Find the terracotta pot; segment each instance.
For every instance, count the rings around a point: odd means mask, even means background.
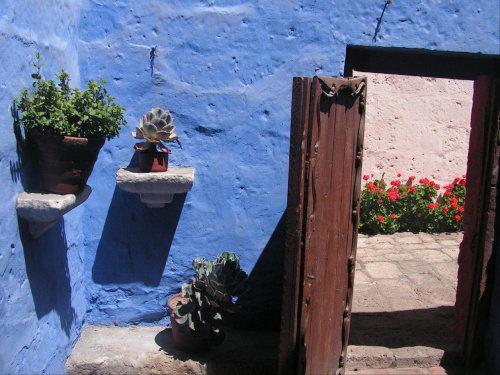
[[[187,303],[187,298],[183,298],[181,294],[176,294],[169,299],[167,303],[170,317],[173,337],[175,347],[181,351],[190,352],[195,352],[204,351],[210,349],[210,347],[207,340],[201,340],[196,338],[190,330],[185,331],[180,329],[181,325],[175,320],[175,315],[173,311],[177,304]]]
[[[168,168],[168,153],[162,152],[151,152],[145,151],[147,152],[139,152],[139,167],[141,171],[146,172],[165,172]]]
[[[44,134],[36,132],[31,132],[30,137],[35,146],[35,152],[37,157],[41,175],[43,188],[48,192],[60,194],[77,194],[83,191],[97,159],[99,152],[105,141],[105,137],[99,138],[83,138]]]

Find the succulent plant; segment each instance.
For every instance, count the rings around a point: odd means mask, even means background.
[[[248,277],[245,271],[241,270],[238,256],[230,252],[223,252],[217,256],[216,261],[207,261],[203,258],[197,258],[193,260],[193,268],[195,273],[190,282],[182,285],[182,296],[188,299],[187,303],[176,306],[173,312],[174,317],[184,333],[190,331],[199,339],[207,339],[210,346],[220,345],[225,337],[224,327],[228,326],[238,311],[238,307],[234,304],[234,299],[249,289],[247,281]]]
[[[145,140],[144,142],[136,143],[134,147],[137,151],[146,151],[155,152],[157,145],[162,151],[170,153],[170,151],[162,142],[174,142],[179,138],[175,133],[175,126],[172,125],[173,119],[169,111],[157,107],[150,110],[140,119],[140,124],[137,128],[136,126],[137,132],[132,132],[132,136],[137,139]]]

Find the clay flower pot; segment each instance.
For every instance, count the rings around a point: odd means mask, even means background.
[[[100,150],[105,142],[105,137],[99,138],[83,138],[44,134],[37,132],[30,132],[29,135],[35,146],[35,153],[37,157],[42,181],[43,188],[48,192],[60,194],[77,194],[83,191],[92,171]]]
[[[139,167],[141,171],[146,172],[162,172],[167,171],[168,167],[168,153],[164,152],[155,152],[145,151],[143,152],[139,152]]]
[[[196,338],[187,326],[181,327],[175,318],[174,308],[179,304],[184,304],[189,300],[180,294],[176,294],[169,299],[167,303],[170,318],[174,344],[177,349],[187,352],[196,352],[209,350],[210,348],[207,339],[201,340]]]

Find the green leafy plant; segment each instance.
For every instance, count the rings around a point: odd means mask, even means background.
[[[31,75],[34,80],[32,92],[23,90],[19,99],[14,99],[15,105],[22,115],[19,119],[19,122],[27,132],[35,131],[45,134],[92,138],[97,137],[105,137],[109,140],[119,134],[120,128],[127,123],[123,116],[124,108],[114,103],[114,98],[109,96],[105,87],[106,81],[102,80],[97,81],[89,81],[85,90],[81,91],[75,88],[71,88],[69,84],[70,80],[68,73],[63,70],[57,76],[60,83],[56,84],[53,80],[42,78],[40,71],[43,64],[40,59],[40,54],[37,53],[34,65],[37,72]]]
[[[168,110],[164,110],[158,107],[150,110],[140,119],[140,124],[137,128],[136,126],[137,132],[132,132],[132,136],[137,139],[144,140],[144,142],[136,143],[134,147],[137,151],[150,152],[156,152],[157,145],[163,152],[171,152],[162,142],[173,142],[179,139],[175,132],[175,126],[173,126],[173,118]]]
[[[399,179],[391,180],[388,186],[383,178],[371,181],[370,175],[362,176],[366,182],[365,186],[361,193],[361,209],[359,230],[363,233],[370,234],[389,234],[406,231],[435,233],[440,232],[448,232],[461,230],[463,214],[465,209],[465,203],[466,181],[465,176],[455,178],[454,182],[442,187],[427,178],[422,178],[415,184],[416,176],[410,176],[405,183]],[[444,193],[438,194],[443,189]]]
[[[182,285],[182,295],[187,299],[187,303],[177,305],[172,313],[183,332],[191,331],[198,339],[207,339],[210,346],[220,345],[225,337],[224,328],[228,326],[238,311],[233,299],[244,293],[249,287],[247,282],[248,276],[240,267],[239,258],[233,252],[222,252],[215,260],[207,261],[203,258],[197,258],[193,260],[193,268],[195,273],[190,282]]]

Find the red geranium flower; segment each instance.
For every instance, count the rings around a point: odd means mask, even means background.
[[[419,180],[419,183],[426,185],[430,182],[429,181],[427,178],[423,178]]]
[[[447,213],[449,211],[448,207],[444,207],[443,210],[443,212]]]
[[[462,207],[458,207],[458,212],[463,213],[464,212],[464,208]]]
[[[461,219],[460,215],[455,215],[454,218],[456,221],[460,221]]]
[[[409,179],[411,181],[415,180],[417,178],[414,176],[410,176]]]
[[[383,222],[384,221],[384,217],[380,215],[377,217],[378,222]]]
[[[391,212],[390,216],[393,220],[394,219],[396,218],[396,214],[392,213]]]
[[[370,178],[369,175],[364,175],[363,178],[364,180],[368,180]]]
[[[435,207],[436,206],[432,203],[429,203],[428,205],[429,209],[433,210]]]

